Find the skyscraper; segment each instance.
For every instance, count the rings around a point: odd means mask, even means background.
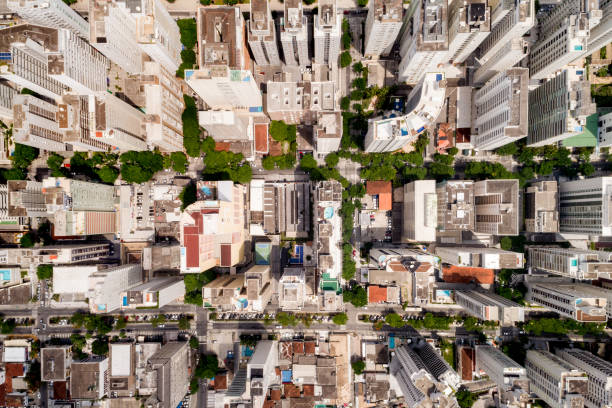
[[[63,28],[68,29],[85,40],[89,40],[89,25],[86,20],[73,10],[62,0],[7,0],[6,3],[8,9],[16,13],[23,19],[29,23],[55,28]]]
[[[259,65],[280,65],[281,63],[276,40],[276,29],[274,20],[271,14],[269,0],[253,0],[250,4],[250,19],[248,23],[248,42],[256,62]]]
[[[454,1],[449,6],[448,22],[449,42],[447,59],[456,64],[464,62],[489,35],[491,31],[491,12],[490,8],[487,4],[487,0],[466,0],[462,1]]]
[[[436,238],[437,216],[437,197],[435,189],[436,185],[435,180],[416,180],[404,185],[402,241],[435,242]]]
[[[294,65],[305,66],[310,65],[310,60],[308,46],[308,18],[303,13],[302,0],[286,0],[284,3],[284,15],[280,30],[280,38],[282,45],[285,63],[288,65]]]
[[[342,24],[342,14],[338,13],[336,4],[336,0],[320,0],[318,4],[318,13],[314,20],[314,33],[315,63],[320,64],[326,64],[332,66],[337,66],[338,62],[338,57],[340,53],[340,43],[342,32],[341,28]]]
[[[122,300],[120,294],[126,290],[142,283],[142,266],[138,264],[127,264],[99,270],[90,274],[89,279],[89,291],[87,296],[89,300],[89,308],[92,313],[108,313],[120,308]]]
[[[598,236],[612,236],[612,216],[609,212],[612,208],[612,177],[599,177],[582,180],[568,181],[559,183],[560,199],[560,233],[571,233],[586,234]]]
[[[30,146],[50,151],[65,151],[66,147],[57,121],[55,120],[58,113],[58,106],[31,95],[20,95],[15,95],[14,102],[14,117],[13,132],[15,141]]]
[[[585,396],[585,407],[592,408],[608,407],[612,406],[612,363],[601,358],[593,354],[588,351],[575,348],[563,349],[557,350],[556,354],[562,359],[578,369],[584,371],[588,377],[588,390]]]
[[[371,56],[388,55],[401,29],[403,22],[402,23],[403,6],[401,0],[373,0],[369,2],[369,6],[365,29],[365,47],[364,56]]]
[[[500,388],[505,389],[512,388],[518,382],[526,383],[526,369],[507,356],[499,349],[488,344],[482,345],[476,345],[475,350],[477,371],[482,369]]]

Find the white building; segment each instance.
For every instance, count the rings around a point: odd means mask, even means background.
[[[472,135],[470,140],[474,148],[484,150],[493,150],[506,144],[515,142],[527,136],[528,125],[529,75],[527,68],[512,68],[497,74],[480,89],[474,93],[473,102],[475,113]]]
[[[518,304],[494,293],[482,292],[474,290],[455,290],[455,300],[458,305],[462,306],[465,311],[471,315],[483,320],[489,320],[498,321],[504,325],[513,325],[517,322],[523,322],[525,319],[524,312],[524,308]]]
[[[278,342],[270,340],[259,341],[247,365],[247,380],[248,384],[247,389],[252,401],[254,407],[263,407],[269,387],[278,382],[278,377],[275,372],[275,368],[278,364]]]
[[[438,116],[445,102],[446,86],[445,78],[443,73],[427,73],[409,95],[407,103],[407,114],[400,116],[394,114],[381,118],[369,119],[368,129],[364,143],[366,152],[389,152],[397,150],[414,141],[433,123]]]
[[[0,264],[7,265],[19,265],[22,267],[36,266],[42,264],[51,264],[55,265],[76,263],[96,260],[109,255],[109,245],[106,243],[100,244],[86,244],[64,245],[49,246],[34,248],[8,248],[0,250]]]
[[[248,43],[257,64],[262,66],[271,65],[281,65],[280,57],[276,39],[276,29],[274,20],[271,14],[269,0],[253,0],[250,4],[250,18],[248,24]]]
[[[549,273],[578,280],[597,280],[599,277],[606,278],[609,277],[603,274],[612,272],[612,256],[611,252],[587,250],[576,248],[544,247],[545,246],[528,246],[529,262],[529,267],[534,271]]]
[[[448,4],[447,0],[412,1],[404,19],[409,22],[400,42],[400,48],[401,62],[398,69],[398,79],[412,85],[416,85],[427,72],[440,72],[440,66],[447,62],[448,46]]]
[[[595,52],[601,48],[612,42],[612,0],[600,0],[599,4],[599,8],[602,12],[602,17],[600,21],[596,26],[591,28],[588,43],[588,49],[585,55]]]
[[[13,109],[14,113],[13,131],[13,135],[15,142],[50,151],[66,151],[66,146],[63,140],[63,135],[56,120],[59,108],[55,105],[46,101],[27,94],[20,94],[15,96]]]
[[[517,381],[524,381],[526,378],[526,372],[525,368],[521,366],[509,357],[504,354],[501,350],[488,344],[475,345],[475,350],[476,370],[479,371],[481,370],[486,372],[490,379],[503,389],[512,388]]]
[[[436,238],[437,216],[437,203],[436,184],[435,180],[417,180],[404,185],[402,241],[406,241],[427,242],[435,242]]]
[[[507,251],[497,248],[474,247],[464,246],[456,246],[450,247],[436,246],[435,251],[436,255],[440,257],[442,262],[463,267],[478,267],[492,269],[518,269],[523,268],[524,260],[524,256],[522,253]]]
[[[285,268],[278,284],[279,306],[282,310],[293,311],[298,311],[303,308],[306,298],[306,285],[305,272],[304,268]]]
[[[598,147],[608,147],[612,146],[612,112],[602,115],[598,118]]]
[[[530,381],[530,390],[552,408],[566,408],[583,406],[584,402],[584,395],[586,395],[588,388],[588,378],[585,372],[578,369],[566,361],[547,351],[541,350],[528,350],[525,364],[528,377]]]
[[[491,31],[491,9],[486,0],[465,0],[463,1],[455,1],[449,4],[448,25],[449,38],[448,53],[447,59],[456,64],[464,62],[489,35]]]
[[[365,32],[365,47],[364,56],[371,56],[388,55],[402,27],[403,7],[401,0],[371,0],[368,5],[369,9],[366,21]]]
[[[315,63],[320,64],[325,64],[331,66],[337,66],[338,62],[338,57],[340,53],[342,29],[342,14],[337,11],[336,0],[320,0],[318,3],[318,13],[314,20],[314,35]]]
[[[478,84],[482,84],[491,79],[496,74],[516,65],[528,55],[529,55],[529,43],[522,38],[515,38],[505,43],[491,58],[490,58],[477,69],[474,74],[474,83]]]
[[[316,153],[321,157],[333,152],[339,151],[342,137],[343,127],[342,112],[337,111],[335,112],[317,112],[317,124],[313,126],[313,133]]]
[[[598,177],[583,180],[567,181],[559,183],[560,199],[560,233],[569,233],[587,234],[597,236],[612,236],[612,216],[609,212],[612,208],[612,177]]]
[[[23,225],[27,225],[29,221],[27,217],[15,215],[9,215],[9,192],[7,184],[0,184],[0,229],[7,229],[11,230],[14,229],[21,230]]]
[[[232,140],[253,140],[252,123],[252,118],[247,114],[230,110],[208,110],[208,111],[198,111],[198,121],[201,127],[205,129],[211,137],[217,141]]]
[[[293,65],[306,66],[310,65],[308,33],[308,18],[303,14],[302,0],[286,0],[284,3],[284,16],[281,23],[280,34],[280,38],[282,45],[285,63],[288,65]]]
[[[498,235],[519,235],[519,181],[516,179],[497,179],[495,180],[482,180],[474,183],[475,222],[474,229],[474,233]]]
[[[554,232],[555,233],[559,231],[559,203],[558,182],[554,181],[540,181],[532,184],[526,189],[524,199],[525,228],[526,232],[546,233]]]
[[[562,359],[578,369],[584,371],[588,377],[588,391],[585,397],[585,407],[590,408],[608,408],[612,407],[612,363],[601,358],[585,350],[575,348],[558,350],[557,355]]]
[[[120,295],[122,308],[132,308],[153,307],[157,308],[162,307],[185,296],[185,287],[183,279],[174,277],[157,277],[146,282],[123,291]]]
[[[121,293],[142,283],[142,266],[137,264],[128,264],[97,271],[89,275],[89,288],[87,296],[89,300],[89,308],[92,313],[108,313],[120,308],[122,303]]]
[[[7,0],[5,3],[9,10],[17,14],[24,20],[31,24],[36,24],[54,28],[63,28],[68,29],[85,40],[89,40],[89,25],[86,20],[73,10],[62,0]]]
[[[14,97],[19,93],[16,89],[3,82],[0,82],[0,119],[3,119],[12,121],[13,117],[13,103]]]

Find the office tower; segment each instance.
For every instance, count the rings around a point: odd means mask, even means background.
[[[588,377],[588,390],[585,396],[585,407],[590,408],[595,408],[608,407],[612,406],[612,363],[601,358],[585,350],[573,348],[557,350],[556,354],[563,360],[580,370],[584,371]]]
[[[493,381],[502,389],[506,389],[514,387],[515,383],[520,382],[526,383],[526,369],[507,356],[499,349],[488,344],[475,345],[476,367],[477,371],[484,370],[489,377]]]
[[[136,20],[131,13],[130,7],[141,7],[136,3],[126,2],[118,0],[94,0],[89,2],[89,9],[90,39],[91,45],[100,51],[111,61],[130,74],[142,72],[142,51],[136,39],[137,27]]]
[[[142,266],[138,264],[128,264],[99,270],[89,275],[89,290],[88,295],[90,312],[94,313],[108,313],[120,308],[122,303],[120,293],[142,283]]]
[[[407,27],[401,38],[400,45],[401,61],[398,70],[398,80],[413,85],[417,84],[426,73],[440,70],[440,65],[447,62],[448,46],[448,4],[447,0],[412,1],[406,15]]]
[[[215,266],[230,267],[235,265],[243,260],[246,236],[244,216],[244,204],[246,189],[243,185],[234,184],[230,181],[200,181],[198,185],[198,201],[187,207],[181,216],[180,227],[180,242],[182,247],[181,254],[181,273],[199,273]]]
[[[437,203],[437,229],[441,231],[469,230],[473,230],[474,224],[474,182],[470,180],[447,180],[436,185]]]
[[[252,0],[250,6],[250,19],[248,23],[248,43],[257,64],[262,66],[269,65],[280,65],[281,63],[276,40],[276,30],[275,23],[270,10],[269,0]]]
[[[278,342],[270,340],[259,341],[247,365],[247,380],[250,386],[248,387],[254,407],[263,407],[269,387],[276,381],[277,376],[275,372],[275,368],[278,364]]]
[[[534,183],[526,189],[525,198],[525,228],[527,232],[542,233],[553,233],[559,231],[559,199],[558,186],[556,181],[542,181]]]
[[[72,361],[70,368],[70,383],[69,388],[71,399],[78,400],[100,400],[105,396],[109,394],[110,381],[109,380],[109,358],[100,356],[92,356],[80,361]]]
[[[588,48],[589,31],[599,23],[602,14],[597,1],[566,0],[553,8],[550,13],[539,21],[540,38],[532,48],[529,57],[529,67],[531,79],[544,79],[561,69],[566,65],[581,57],[584,50]]]
[[[145,117],[146,139],[148,145],[156,147],[165,152],[183,151],[182,115],[184,108],[184,102],[181,82],[176,77],[174,71],[167,70],[162,64],[152,61],[145,61],[143,73],[126,79],[124,92],[127,97],[138,106],[144,107],[146,113]]]
[[[313,127],[313,133],[315,145],[315,151],[320,157],[339,150],[342,137],[343,127],[342,125],[343,121],[341,111],[336,111],[334,112],[317,112],[317,123]]]
[[[145,53],[152,59],[163,66],[165,69],[174,73],[178,68],[181,62],[181,58],[180,54],[182,47],[178,25],[165,6],[160,0],[141,0],[142,2],[131,12],[136,21],[136,39],[141,50]]]
[[[517,179],[511,180],[487,180],[479,181],[474,183],[475,220],[474,233],[498,235],[518,235],[519,231],[519,210],[518,206],[519,200],[519,183]]]
[[[53,215],[54,236],[76,236],[117,233],[114,186],[58,177],[49,177],[42,181],[42,190],[48,213]]]
[[[449,41],[447,59],[455,64],[464,62],[489,35],[491,31],[491,9],[487,4],[487,0],[466,0],[462,1],[454,1],[449,5],[448,22]]]
[[[455,290],[455,300],[458,305],[462,306],[467,313],[482,320],[487,320],[498,321],[503,325],[513,325],[517,322],[523,322],[525,319],[524,312],[524,308],[518,304],[494,293],[482,292],[474,290]]]
[[[581,133],[586,125],[586,120],[588,116],[596,112],[596,104],[591,100],[590,82],[585,78],[583,69],[567,68],[553,78],[546,81],[537,88],[529,92],[529,117],[528,146],[540,146],[555,143]]]
[[[598,177],[589,179],[562,182],[559,184],[560,196],[560,233],[574,233],[595,235],[602,236],[612,236],[612,217],[610,214],[611,205],[612,177]]]
[[[493,150],[506,144],[515,142],[527,136],[528,125],[529,77],[528,68],[511,68],[496,75],[474,94],[473,101],[473,108],[475,112],[475,117],[471,139],[474,148],[484,150]]]
[[[14,121],[13,130],[15,141],[30,146],[50,151],[66,151],[66,146],[63,142],[63,136],[59,128],[59,123],[55,120],[59,110],[56,105],[30,95],[19,95],[14,98]]]
[[[388,55],[390,52],[402,26],[403,5],[401,0],[373,0],[369,3],[369,7],[365,29],[365,47],[364,56],[371,56]]]
[[[432,124],[438,116],[444,104],[446,91],[446,81],[443,73],[427,73],[409,94],[407,104],[407,114],[398,117],[395,113],[387,116],[369,119],[368,128],[364,143],[366,152],[390,152],[400,149],[409,143],[415,141],[421,133],[425,131],[426,127]]]
[[[314,35],[315,63],[320,64],[324,64],[332,66],[337,66],[338,62],[338,57],[340,53],[340,43],[342,32],[341,28],[342,24],[342,14],[338,13],[336,5],[336,0],[320,0],[318,4],[318,13],[314,18]]]
[[[522,253],[508,251],[497,248],[458,246],[447,247],[441,246],[436,246],[435,251],[436,255],[439,256],[444,263],[465,267],[479,267],[493,269],[518,269],[523,268],[524,258]]]
[[[490,59],[489,59],[478,68],[474,74],[474,84],[483,84],[490,79],[496,74],[516,65],[529,54],[529,43],[522,38],[515,38],[505,43]]]
[[[95,136],[95,110],[95,105],[90,103],[96,99],[90,96],[64,95],[58,103],[58,107],[59,113],[57,117],[60,129],[64,135],[64,142],[72,147],[73,151],[101,151],[106,152],[111,150],[111,146],[103,142]]]
[[[529,260],[529,267],[535,270],[580,280],[596,280],[602,274],[612,272],[612,256],[609,252],[601,251],[586,250],[575,248],[545,247],[539,246],[528,246]]]
[[[435,242],[436,238],[437,214],[437,200],[435,180],[417,180],[404,185],[402,241]]]
[[[612,112],[599,116],[598,123],[598,146],[603,147],[608,147],[612,146]]]
[[[155,395],[153,399],[157,404],[155,406],[162,408],[173,408],[179,406],[189,389],[190,351],[189,342],[170,342],[166,344],[148,359],[147,368],[148,371],[156,371],[157,386]]]
[[[281,22],[280,33],[280,38],[282,45],[285,63],[288,65],[294,65],[305,66],[310,65],[308,34],[308,18],[303,13],[302,0],[288,0],[284,2],[284,16]]]
[[[13,102],[14,98],[19,92],[14,88],[10,86],[4,82],[0,82],[0,118],[3,119],[13,120]]]
[[[588,55],[596,51],[612,42],[612,0],[600,0],[599,7],[602,13],[602,17],[598,24],[590,29],[587,51],[584,55]]]
[[[586,395],[588,390],[588,378],[585,372],[576,368],[562,359],[547,351],[541,350],[528,350],[525,363],[528,378],[530,381],[530,390],[552,408],[560,408],[579,407],[584,405],[584,395]]]
[[[531,29],[535,23],[535,2],[532,0],[518,0],[509,2],[500,1],[495,10],[492,10],[492,16],[491,33],[481,44],[479,48],[479,56],[478,60],[482,66],[492,58],[510,42],[521,37]],[[497,16],[504,14],[503,18],[497,18]]]
[[[608,298],[612,299],[612,292],[609,290],[582,283],[560,282],[554,278],[552,280],[542,279],[527,280],[526,285],[528,289],[526,298],[529,302],[536,303],[558,313],[562,316],[568,318],[573,319],[579,322],[591,322],[603,323],[607,322],[607,317],[606,310]]]
[[[7,0],[6,5],[8,9],[17,14],[24,20],[31,24],[42,25],[47,27],[68,29],[83,39],[88,40],[90,35],[89,25],[86,20],[73,10],[62,0]]]
[[[262,96],[250,69],[250,60],[246,49],[244,20],[238,7],[200,7],[197,11],[198,43],[200,44],[198,56],[199,70],[185,70],[185,78],[187,82],[212,110],[223,110],[242,109],[248,112],[262,112]]]

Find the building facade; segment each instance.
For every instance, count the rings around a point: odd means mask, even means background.
[[[449,41],[447,59],[455,63],[463,63],[489,35],[491,32],[491,9],[486,0],[468,0],[461,2],[456,0],[449,5],[448,23]]]
[[[537,246],[531,246],[527,248],[529,260],[529,268],[535,271],[548,273],[579,280],[596,280],[600,277],[604,278],[608,278],[612,272],[612,257],[610,253],[605,251],[601,251],[585,250],[577,248],[568,248]]]
[[[588,391],[585,397],[585,407],[590,408],[597,408],[601,407],[606,408],[612,406],[612,363],[601,358],[587,351],[575,348],[563,349],[557,351],[557,355],[562,359],[578,369],[584,371],[588,377]]]
[[[374,57],[382,55],[385,56],[389,54],[400,31],[402,26],[403,8],[401,0],[383,1],[385,0],[373,0],[368,4],[369,9],[366,21],[365,32],[365,48],[364,55]]]
[[[17,14],[28,23],[41,25],[54,28],[66,28],[85,40],[89,40],[90,31],[88,22],[61,0],[7,0],[6,5],[8,9]]]
[[[560,233],[569,233],[586,234],[597,236],[612,236],[612,217],[609,213],[612,203],[612,177],[598,177],[583,180],[567,181],[559,183],[560,217]]]
[[[310,66],[308,31],[308,18],[304,14],[301,0],[288,0],[284,2],[284,13],[283,22],[280,28],[280,40],[282,45],[285,64],[289,65]]]
[[[271,14],[269,0],[253,0],[250,6],[250,18],[248,24],[248,43],[257,64],[262,66],[271,65],[279,65],[281,64],[278,46],[277,45],[276,29],[274,20]]]
[[[526,369],[517,363],[497,348],[487,344],[476,345],[475,349],[476,367],[477,371],[482,370],[486,372],[490,379],[496,383],[500,388],[505,389],[513,388],[517,382],[526,383]]]
[[[486,180],[475,182],[474,187],[475,219],[474,232],[483,234],[502,235],[519,235],[519,183],[517,179],[511,180]]]
[[[435,242],[436,238],[437,214],[437,200],[435,180],[416,180],[404,186],[402,241]]]
[[[524,313],[524,308],[518,304],[494,293],[482,292],[471,290],[457,290],[455,293],[455,300],[458,305],[462,306],[465,311],[471,315],[483,320],[489,320],[498,321],[503,325],[513,325],[517,322],[521,322],[525,320]]]
[[[337,66],[341,47],[342,23],[342,15],[337,9],[336,0],[320,0],[318,4],[318,13],[314,19],[314,35],[315,63],[328,65],[333,67]]]

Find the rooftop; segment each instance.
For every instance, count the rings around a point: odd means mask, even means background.
[[[238,41],[242,42],[242,38],[236,38],[237,32],[237,25],[242,24],[241,17],[238,8],[232,7],[200,7],[197,12],[198,32],[198,38],[200,53],[199,57],[200,67],[207,65],[224,65],[233,69],[240,69],[239,62],[241,51]]]

